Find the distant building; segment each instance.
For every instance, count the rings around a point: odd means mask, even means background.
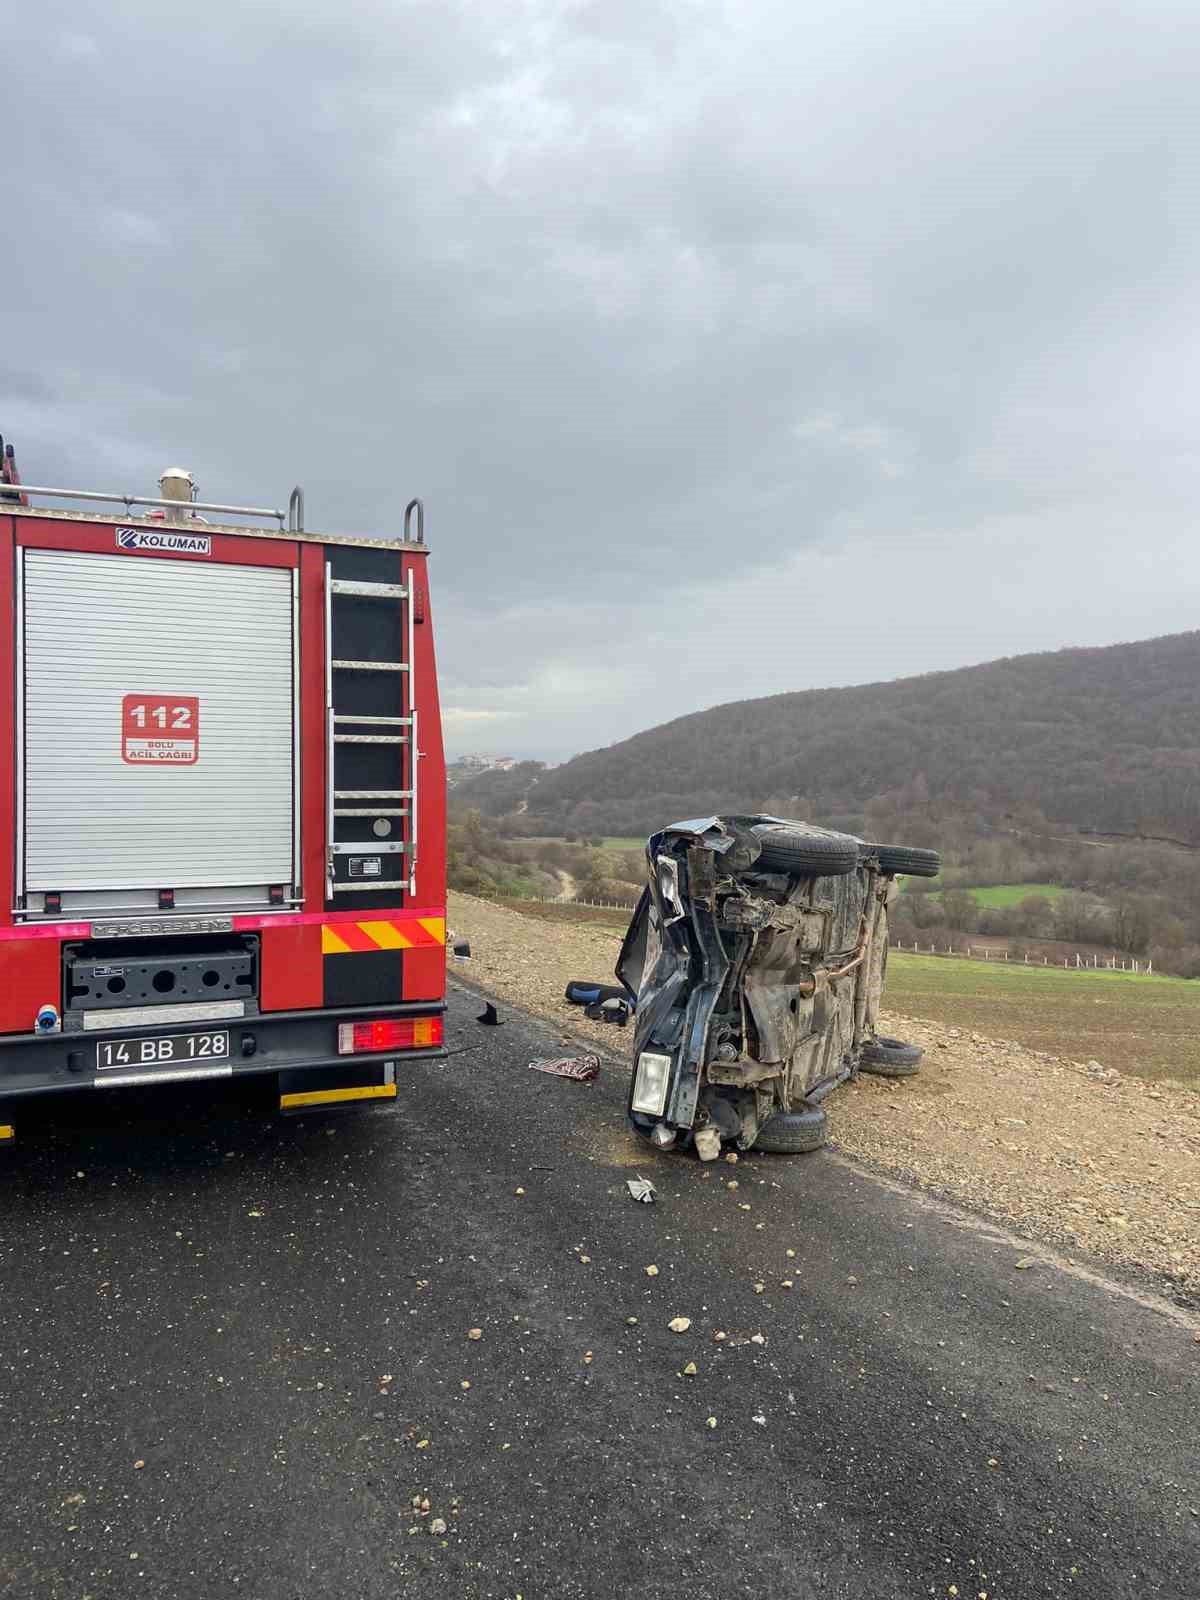
[[[513,769],[517,763],[517,759],[510,756],[497,757],[479,754],[462,756],[456,765],[473,772],[492,770],[508,771]]]

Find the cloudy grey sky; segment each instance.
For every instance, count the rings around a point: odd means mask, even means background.
[[[867,681],[1066,644],[1097,644],[1194,627],[1200,621],[1198,219],[1200,11],[1191,0],[523,0],[357,0],[352,7],[225,0],[40,1],[6,24],[0,430],[16,440],[27,480],[151,490],[168,461],[192,466],[205,498],[276,503],[302,481],[310,527],[394,534],[398,507],[414,492],[427,499],[449,748],[563,757],[710,703],[808,686]]]

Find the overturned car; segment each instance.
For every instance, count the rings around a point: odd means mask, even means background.
[[[877,1034],[877,1021],[888,950],[888,909],[898,893],[897,875],[936,876],[941,864],[935,851],[877,844],[803,823],[764,816],[722,816],[677,823],[650,837],[647,847],[648,883],[623,941],[616,974],[637,1001],[629,1114],[634,1129],[660,1149],[694,1147],[701,1159],[715,1159],[724,1146],[794,1153],[816,1149],[825,1141],[827,1117],[821,1100],[860,1070],[904,1077],[918,1070],[920,1049]]]

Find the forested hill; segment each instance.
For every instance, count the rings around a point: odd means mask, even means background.
[[[908,805],[925,799],[985,818],[1020,810],[1079,827],[1200,841],[1200,631],[1135,643],[1015,657],[969,668],[856,687],[795,692],[723,705],[680,718],[537,775],[527,791],[529,817],[550,832],[641,834],[668,820],[720,810],[758,808],[828,820],[861,814],[871,799],[901,791]]]

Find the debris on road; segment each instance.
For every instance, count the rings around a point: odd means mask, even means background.
[[[646,1266],[644,1270],[646,1275],[650,1277],[656,1277],[659,1273],[659,1268],[654,1263]]]
[[[694,1129],[693,1142],[696,1154],[701,1161],[714,1161],[720,1156],[721,1136],[719,1128],[711,1125]]]
[[[467,1331],[467,1339],[474,1341],[478,1341],[482,1339],[483,1335],[483,1330],[478,1327],[473,1327]]]
[[[599,1056],[592,1054],[574,1057],[538,1058],[529,1063],[530,1069],[589,1084],[594,1082],[599,1076],[600,1066]]]
[[[481,1024],[487,1026],[499,1026],[503,1024],[498,1015],[496,1006],[491,1002],[487,1002],[484,1011],[475,1019]]]
[[[632,1008],[627,1000],[611,998],[585,1006],[585,1016],[591,1020],[625,1028],[632,1014]]]
[[[633,1200],[645,1203],[653,1203],[656,1198],[656,1189],[652,1182],[639,1176],[625,1181]]]
[[[671,1320],[668,1325],[671,1331],[677,1334],[681,1334],[687,1331],[691,1325],[691,1319],[683,1316],[677,1316]]]

